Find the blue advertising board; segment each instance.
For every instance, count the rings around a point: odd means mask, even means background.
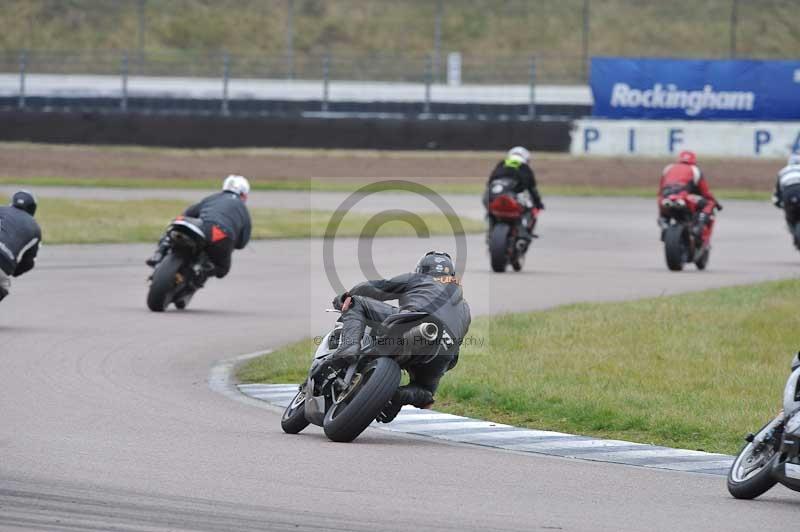
[[[594,100],[593,116],[613,119],[634,118],[642,119],[723,120],[800,120],[800,61],[756,60],[698,60],[600,57],[592,59],[590,82]]]

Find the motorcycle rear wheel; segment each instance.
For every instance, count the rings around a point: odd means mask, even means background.
[[[763,452],[773,454],[760,457],[753,455],[757,445],[749,441],[736,457],[727,478],[727,487],[730,494],[737,499],[753,499],[763,494],[778,483],[772,474],[772,468],[781,455],[773,449],[766,448]],[[746,471],[748,460],[760,459],[761,463],[756,465],[752,470]],[[765,427],[760,432],[764,431]]]
[[[496,223],[492,229],[489,239],[489,246],[491,266],[492,270],[499,273],[505,272],[508,263],[509,255],[509,236],[510,228],[508,224],[504,223]]]
[[[281,422],[281,426],[284,432],[288,434],[297,434],[307,427],[309,423],[305,416],[305,391],[301,390],[295,396],[287,407],[282,416]]]
[[[150,310],[156,312],[163,312],[170,303],[177,287],[177,281],[176,276],[182,264],[182,260],[174,254],[170,253],[156,266],[152,276],[147,298],[147,305]]]
[[[669,270],[674,271],[681,271],[683,268],[685,251],[684,238],[683,240],[684,227],[680,225],[671,225],[664,231],[664,242],[666,262]]]
[[[377,417],[392,397],[400,384],[401,370],[396,361],[388,357],[379,357],[368,364],[360,370],[361,378],[355,388],[348,390],[344,399],[340,402],[331,406],[326,413],[323,423],[323,428],[327,437],[333,441],[340,442],[350,442],[360,435]]]

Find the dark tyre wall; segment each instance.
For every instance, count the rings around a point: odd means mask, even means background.
[[[536,151],[569,151],[571,125],[569,121],[530,121],[375,119],[337,118],[261,117],[135,113],[2,111],[0,115],[0,141],[22,141],[51,143],[114,144],[203,148],[208,147],[294,147],[407,150],[429,149],[452,150],[502,150],[511,145],[524,145]]]

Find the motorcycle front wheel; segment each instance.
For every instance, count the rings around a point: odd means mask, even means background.
[[[150,310],[156,312],[162,312],[170,303],[178,287],[179,282],[178,277],[178,272],[182,264],[182,260],[174,254],[170,252],[156,267],[152,276],[147,298],[147,305]]]
[[[367,363],[354,377],[353,381],[347,390],[342,390],[340,396],[335,398],[336,402],[327,410],[323,423],[323,428],[327,437],[333,441],[340,442],[350,442],[363,432],[376,418],[390,400],[399,386],[401,377],[401,370],[396,361],[388,357],[380,357]]]
[[[309,423],[305,416],[305,403],[306,395],[304,390],[300,390],[295,396],[284,412],[281,421],[281,426],[284,432],[291,434],[297,434],[307,427]]]
[[[761,495],[773,487],[777,482],[773,476],[772,468],[781,455],[775,451],[773,446],[761,444],[761,449],[758,449],[759,445],[753,442],[748,442],[737,456],[728,474],[727,485],[729,493],[737,499],[753,499]],[[760,432],[764,431],[769,425],[766,425]]]

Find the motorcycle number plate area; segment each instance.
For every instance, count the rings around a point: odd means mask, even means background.
[[[788,463],[785,466],[785,475],[790,478],[800,480],[800,465]]]

